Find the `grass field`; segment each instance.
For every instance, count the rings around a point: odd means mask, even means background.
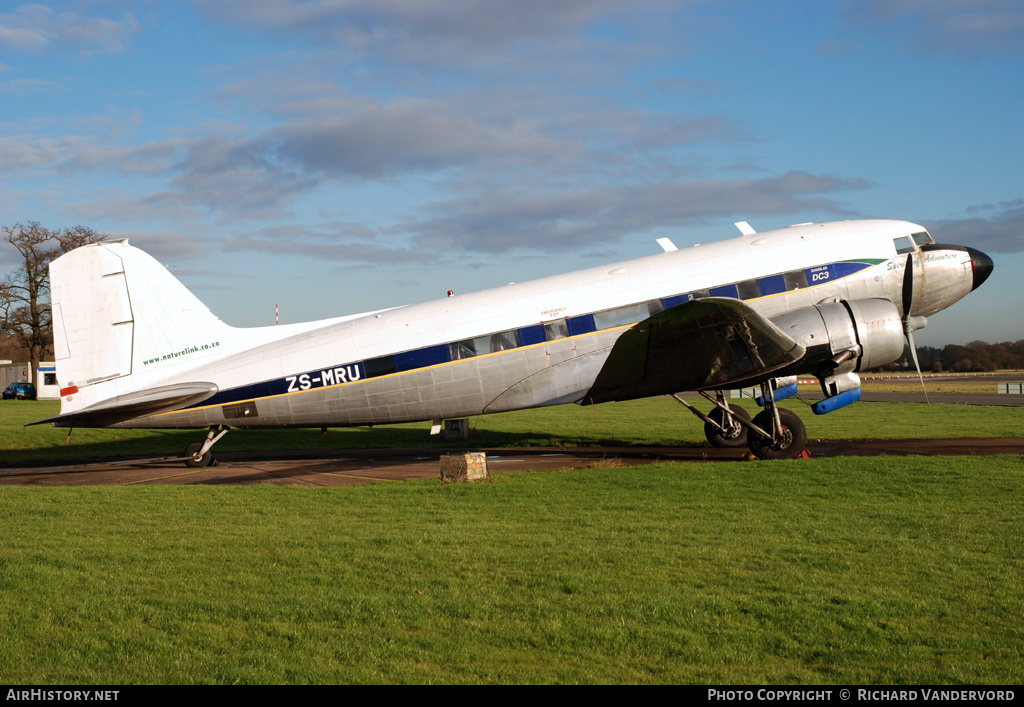
[[[442,485],[427,480],[321,489],[270,486],[4,487],[0,497],[0,683],[802,683],[901,684],[1019,683],[1024,668],[1023,456],[996,457],[816,459],[783,462],[670,464],[495,476],[483,485]],[[584,408],[572,406],[478,418],[467,446],[697,443],[703,439],[700,423],[669,398]],[[1024,409],[861,403],[820,419],[805,415],[811,437],[1019,437]],[[196,438],[197,432],[75,430],[70,447],[63,446],[66,430],[20,425],[55,413],[54,404],[6,401],[0,408],[0,436],[4,464],[15,458],[174,453]],[[232,431],[218,448],[434,446],[423,424],[383,428],[319,431]]]
[[[359,448],[554,446],[634,446],[691,444],[704,442],[703,424],[670,397],[584,407],[569,405],[471,418],[472,438],[460,443],[445,442],[442,436],[429,436],[429,422],[364,428],[332,429],[325,435],[318,430],[233,430],[216,446],[215,451]],[[805,419],[809,439],[969,438],[1018,437],[1024,429],[1024,408],[1009,408],[862,402],[825,416],[815,417],[800,401],[785,402]],[[24,427],[27,423],[58,414],[57,402],[3,401],[0,405],[0,466],[20,463],[147,455],[175,455],[203,437],[203,431],[105,430],[75,429],[66,445],[68,430],[46,426]],[[753,413],[758,408],[751,400],[740,403]]]
[[[446,486],[424,481],[329,489],[276,487],[4,488],[0,497],[0,616],[0,681],[7,683],[923,683],[1019,683],[1024,667],[1024,561],[1021,557],[1024,461],[1021,457],[805,459],[791,462],[689,464],[501,475],[486,484]]]

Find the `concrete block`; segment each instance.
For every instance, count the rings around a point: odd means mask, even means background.
[[[486,463],[486,454],[482,452],[472,452],[461,454],[446,454],[441,456],[440,463],[440,476],[443,481],[469,482],[488,479],[488,475]]]

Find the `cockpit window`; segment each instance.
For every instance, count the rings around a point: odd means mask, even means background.
[[[913,240],[909,237],[901,237],[894,239],[894,243],[897,253],[900,254],[911,253],[915,251],[915,246]]]
[[[933,238],[926,232],[913,233],[911,237],[918,246],[926,244],[933,244],[934,242]]]

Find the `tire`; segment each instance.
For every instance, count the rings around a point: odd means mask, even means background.
[[[798,457],[806,449],[806,430],[802,421],[797,414],[785,408],[778,408],[779,415],[782,426],[780,438],[777,442],[761,437],[758,433],[749,433],[748,447],[752,454],[761,459],[792,459]],[[764,410],[756,415],[753,420],[754,424],[764,430],[770,432],[773,427],[773,417],[770,410]]]
[[[705,422],[704,429],[706,439],[712,446],[720,448],[732,448],[748,446],[748,428],[733,420],[731,425],[725,424],[726,414],[721,408],[716,407],[707,415],[710,419],[726,428],[724,432],[714,427],[711,423]],[[749,422],[751,418],[746,410],[736,405],[729,404],[729,408],[733,417],[739,418]]]
[[[208,450],[203,456],[197,459],[196,456],[203,446],[201,443],[195,443],[186,448],[184,453],[186,466],[192,468],[199,468],[208,466],[212,458],[212,452]]]

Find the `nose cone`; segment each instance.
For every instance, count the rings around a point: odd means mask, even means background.
[[[968,247],[967,250],[971,258],[971,262],[973,273],[973,283],[972,290],[976,289],[984,283],[990,275],[994,267],[994,263],[990,257],[978,250]]]

